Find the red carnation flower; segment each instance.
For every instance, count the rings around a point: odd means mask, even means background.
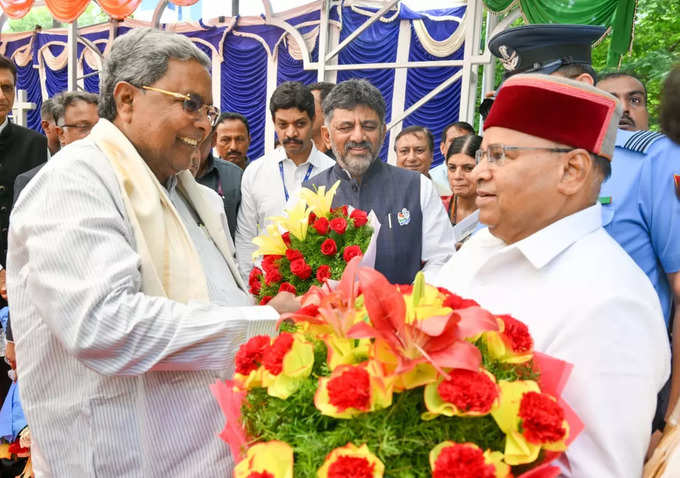
[[[286,258],[291,262],[292,262],[297,259],[303,258],[303,254],[299,250],[295,249],[287,249],[286,252]]]
[[[286,232],[281,235],[281,236],[284,243],[287,247],[291,247],[290,237],[290,233],[288,232]]]
[[[314,214],[316,213],[311,212],[308,217],[308,224],[311,225],[314,223],[317,218],[318,217]]]
[[[336,254],[337,252],[337,246],[336,242],[332,239],[328,238],[321,245],[321,251],[324,255],[331,256]]]
[[[261,283],[260,279],[262,276],[262,270],[255,266],[251,271],[249,275],[249,283],[250,293],[254,295],[258,295],[261,289]]]
[[[242,375],[248,375],[251,371],[256,370],[260,366],[264,352],[271,342],[271,339],[267,336],[259,335],[253,337],[247,342],[241,346],[235,356],[235,372]]]
[[[248,478],[275,478],[275,476],[271,473],[267,471],[260,472],[256,472],[252,471],[247,477]]]
[[[345,218],[343,217],[336,217],[330,221],[330,228],[335,232],[338,234],[344,234],[346,230],[347,226],[347,222]]]
[[[327,235],[329,231],[329,228],[330,224],[327,218],[323,217],[318,217],[313,224],[313,226],[316,230],[319,235]]]
[[[272,298],[272,296],[263,296],[259,303],[259,305],[265,305],[269,303],[269,302]]]
[[[522,420],[521,425],[523,434],[528,441],[535,444],[540,444],[556,442],[564,438],[566,434],[566,430],[563,426],[564,416],[564,410],[549,395],[536,392],[528,392],[523,395],[520,405],[519,416]]]
[[[290,265],[290,269],[293,274],[300,279],[305,280],[309,278],[312,274],[312,270],[310,266],[305,262],[304,258],[300,258],[292,261]]]
[[[274,375],[278,375],[281,373],[283,366],[283,360],[285,355],[292,347],[294,339],[292,334],[283,331],[265,351],[262,359],[262,363],[267,370]]]
[[[266,272],[271,269],[277,269],[276,261],[282,257],[283,256],[275,255],[265,255],[263,256],[262,265],[262,269]]]
[[[278,292],[289,292],[295,295],[297,292],[295,286],[294,286],[288,282],[284,282],[280,284],[280,286]]]
[[[523,353],[531,351],[533,347],[533,340],[529,332],[528,326],[522,322],[508,315],[497,316],[502,319],[505,325],[505,328],[503,334],[508,340],[514,353]]]
[[[330,404],[334,406],[341,412],[349,408],[353,408],[359,410],[368,410],[370,403],[370,378],[368,373],[363,367],[351,367],[340,375],[328,381],[327,386]]]
[[[347,262],[348,262],[353,258],[362,254],[360,247],[356,245],[351,245],[353,246],[348,246],[344,248],[343,255],[343,259]]]
[[[456,444],[442,449],[435,462],[432,474],[432,478],[448,478],[452,477],[461,478],[496,478],[495,468],[493,464],[486,464],[484,458],[482,450],[478,448],[461,444]]]
[[[466,299],[452,293],[446,289],[440,287],[438,290],[447,296],[443,303],[443,307],[448,307],[454,309],[462,309],[475,306],[480,306],[477,302],[471,299]]]
[[[350,215],[350,218],[353,219],[354,227],[358,228],[366,224],[368,220],[366,212],[362,210],[356,209],[354,209]]]
[[[333,214],[337,214],[338,213],[346,217],[348,216],[348,207],[347,205],[343,205],[343,206],[333,209],[331,209],[331,213]]]
[[[303,307],[296,312],[296,315],[301,315],[310,317],[314,317],[318,315],[319,307],[317,304],[311,304],[304,307]]]
[[[326,281],[331,278],[331,270],[329,266],[327,265],[322,265],[317,269],[316,276],[317,280],[322,283]]]
[[[375,464],[369,462],[366,458],[360,457],[345,456],[341,455],[332,463],[328,469],[328,478],[372,478],[375,466]]]
[[[282,280],[282,276],[278,268],[275,267],[265,271],[265,281],[267,285],[270,285],[274,283],[278,282]]]
[[[460,410],[466,412],[471,412],[488,413],[499,394],[498,387],[485,373],[460,369],[455,369],[449,372],[450,379],[442,381],[438,387],[438,392],[442,399],[454,405]]]

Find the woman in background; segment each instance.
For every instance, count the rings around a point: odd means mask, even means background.
[[[466,135],[454,139],[449,148],[446,155],[446,162],[449,184],[452,192],[451,196],[442,198],[452,224],[455,225],[476,211],[476,183],[471,177],[471,173],[475,166],[475,153],[480,148],[482,137],[475,135]]]

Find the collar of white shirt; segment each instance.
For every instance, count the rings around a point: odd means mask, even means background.
[[[536,269],[542,268],[558,255],[574,243],[586,235],[597,230],[602,226],[601,217],[601,205],[597,203],[592,206],[565,217],[553,223],[509,247],[518,249]]]
[[[9,122],[7,116],[2,124],[0,124],[0,133],[2,133],[8,124]]]
[[[327,166],[319,160],[319,155],[323,154],[316,147],[312,141],[312,147],[309,154],[308,158],[305,162],[300,164],[300,166],[305,164],[310,163],[317,168],[324,168]],[[282,162],[288,158],[284,147],[281,146],[275,150],[278,152],[276,159],[277,163]]]

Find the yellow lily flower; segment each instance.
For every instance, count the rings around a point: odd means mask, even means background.
[[[322,338],[327,348],[327,361],[329,369],[332,371],[340,365],[349,365],[359,363],[365,361],[368,357],[369,353],[370,339],[350,339],[337,336],[338,335],[330,334]]]
[[[287,248],[276,225],[271,224],[266,227],[266,233],[256,237],[251,241],[259,248],[252,254],[253,260],[260,256],[269,255],[284,255]]]
[[[306,239],[308,224],[308,217],[311,210],[307,205],[304,200],[300,200],[290,209],[286,209],[284,212],[284,216],[278,216],[269,218],[272,222],[288,232],[293,236],[302,241]]]
[[[384,471],[384,465],[379,458],[370,452],[366,444],[357,447],[351,443],[346,444],[348,445],[334,449],[326,458],[324,463],[317,472],[317,478],[327,478],[332,473],[333,476],[346,476],[349,472],[353,471],[354,473],[361,472],[361,476],[366,476],[370,473],[371,478],[382,478]]]
[[[326,186],[320,186],[316,192],[306,188],[302,188],[299,193],[299,195],[306,203],[312,212],[314,212],[317,217],[329,217],[333,198],[341,182],[337,181],[326,193]]]
[[[268,441],[270,442],[258,443],[250,447],[247,451],[246,458],[239,462],[234,469],[234,478],[247,478],[253,473],[269,473],[275,478],[293,478],[293,450],[291,446],[284,442],[280,441]]]

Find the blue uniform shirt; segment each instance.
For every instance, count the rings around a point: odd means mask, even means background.
[[[603,205],[603,225],[608,232],[623,248],[650,279],[659,297],[667,326],[670,320],[671,306],[673,297],[666,274],[680,271],[680,201],[673,176],[680,174],[680,147],[662,134],[646,131],[631,132],[619,130],[616,139],[616,147],[612,163],[612,176],[601,186],[600,201]]]

